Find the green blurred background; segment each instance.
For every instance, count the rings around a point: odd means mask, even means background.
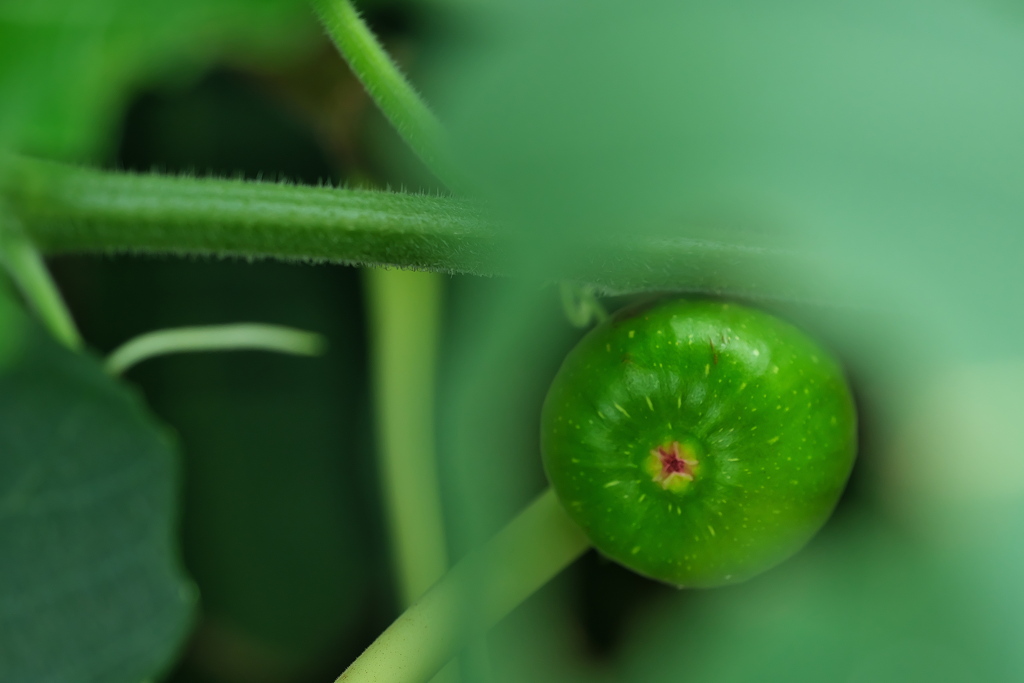
[[[1024,472],[1020,294],[1024,289],[1024,96],[1018,77],[1024,58],[1024,15],[1017,4],[993,0],[691,3],[687,2],[384,2],[362,3],[368,21],[437,109],[479,194],[493,202],[519,247],[507,256],[523,274],[552,262],[586,262],[588,246],[601,237],[669,238],[718,236],[802,249],[807,268],[777,275],[780,286],[753,301],[796,320],[835,349],[848,367],[861,410],[861,459],[834,519],[800,556],[742,587],[682,593],[637,577],[591,553],[517,610],[491,634],[491,677],[497,681],[794,681],[907,682],[1014,681],[1023,679]],[[104,353],[141,331],[170,326],[246,321],[286,324],[323,333],[331,346],[316,360],[250,353],[185,356],[155,360],[129,372],[155,413],[177,432],[183,454],[181,538],[185,564],[201,595],[199,621],[168,681],[214,683],[331,681],[398,612],[375,464],[362,279],[353,267],[125,256],[58,256],[51,264],[89,345]],[[118,80],[109,64],[158,49],[125,41],[81,87],[117,90],[71,110],[39,104],[68,118],[24,132],[0,118],[0,131],[38,152],[124,169],[438,190],[379,114],[301,4],[222,2],[218,11],[147,31],[188,47],[148,61],[144,74]],[[543,486],[535,425],[546,384],[574,339],[550,282],[446,277],[438,417],[442,479],[452,554],[456,557],[505,522]],[[99,42],[162,22],[160,13],[95,1],[129,18],[105,34],[84,18],[60,28]],[[218,29],[184,38],[173,30],[230,26],[247,25],[244,41]],[[19,65],[36,53],[7,47]]]

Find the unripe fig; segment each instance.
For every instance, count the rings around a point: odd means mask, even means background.
[[[600,552],[642,574],[678,586],[705,587],[741,582],[779,563],[800,549],[826,521],[846,484],[856,452],[856,413],[841,367],[826,350],[795,327],[767,313],[732,303],[676,299],[623,311],[590,331],[566,357],[545,399],[542,416],[542,453],[549,480],[570,517],[577,522]]]

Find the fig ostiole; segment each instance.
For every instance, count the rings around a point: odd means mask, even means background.
[[[707,587],[740,582],[772,567],[800,549],[828,519],[849,477],[856,451],[856,412],[841,366],[825,349],[797,328],[765,312],[728,302],[675,299],[621,312],[591,330],[567,356],[550,387],[542,411],[542,453],[548,478],[571,519],[580,525],[598,551],[640,573],[677,586]]]

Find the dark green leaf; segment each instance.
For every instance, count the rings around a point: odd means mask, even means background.
[[[110,379],[91,358],[64,350],[4,300],[0,302],[0,679],[22,683],[83,682],[135,683],[159,673],[174,656],[189,625],[195,593],[181,572],[175,541],[178,462],[171,440],[146,412],[138,398]]]

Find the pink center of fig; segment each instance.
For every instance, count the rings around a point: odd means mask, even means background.
[[[698,463],[693,448],[674,440],[651,451],[647,470],[652,474],[652,480],[666,489],[679,490],[693,480]]]

